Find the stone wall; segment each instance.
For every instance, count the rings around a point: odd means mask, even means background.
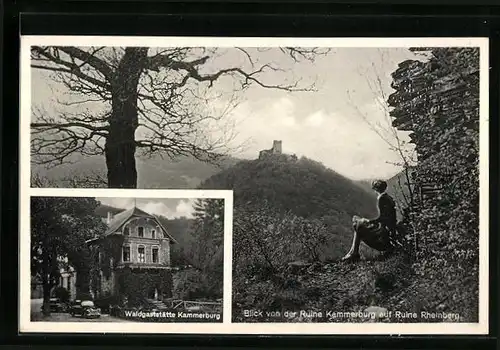
[[[419,200],[409,214],[414,233],[415,270],[420,279],[415,294],[423,302],[422,306],[430,311],[438,305],[444,309],[460,311],[461,315],[472,322],[478,322],[479,224],[479,111],[479,48],[469,47],[465,48],[424,48],[429,59],[422,61],[404,61],[393,74],[393,87],[396,91],[387,100],[392,108],[393,126],[400,130],[411,132],[410,138],[415,145],[418,159],[415,169],[415,183],[417,188],[422,190]],[[424,196],[422,191],[429,188],[433,191]]]
[[[282,153],[282,141],[274,140],[273,142],[273,146],[271,149],[263,150],[259,152],[259,159],[263,159],[267,158],[271,156],[281,155]]]

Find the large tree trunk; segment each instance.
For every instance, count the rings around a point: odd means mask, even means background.
[[[51,312],[50,309],[50,293],[52,288],[52,284],[48,281],[44,281],[43,286],[43,301],[42,312],[44,316],[49,316]]]
[[[50,316],[50,293],[53,286],[53,277],[52,273],[54,269],[52,263],[53,265],[53,261],[51,258],[55,255],[54,252],[53,247],[49,246],[50,242],[48,238],[47,233],[43,237],[43,247],[42,260],[43,262],[41,274],[42,280],[43,297],[42,312],[44,316]]]
[[[137,188],[137,175],[135,159],[135,152],[136,148],[135,137],[135,132],[138,126],[138,111],[137,107],[139,79],[143,69],[143,64],[144,60],[147,56],[147,48],[126,48],[125,53],[116,71],[112,84],[112,111],[109,120],[109,132],[105,146],[105,152],[108,175],[108,188]]]

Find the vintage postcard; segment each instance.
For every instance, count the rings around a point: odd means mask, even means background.
[[[27,36],[22,37],[21,68],[21,277],[21,331],[258,334],[487,334],[488,330],[489,182],[488,39],[482,38],[254,38],[176,37],[71,37]]]

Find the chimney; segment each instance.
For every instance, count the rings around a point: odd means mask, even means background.
[[[108,212],[107,215],[107,221],[106,219],[107,224],[111,224],[110,223],[113,218],[113,216],[111,212]]]

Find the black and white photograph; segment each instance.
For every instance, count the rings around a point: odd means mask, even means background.
[[[82,320],[71,316],[73,302],[87,303],[102,315],[91,320],[146,321],[122,316],[131,310],[215,310],[224,320],[215,333],[262,334],[363,334],[483,334],[488,332],[488,40],[483,38],[328,38],[36,37],[23,37],[22,56],[24,101],[21,107],[21,189],[32,208],[31,320]],[[191,199],[101,197],[94,191],[157,191],[223,191],[231,194],[231,201],[196,203]],[[117,224],[105,224],[126,216],[151,218],[159,243],[157,253],[132,241],[145,239],[132,227],[126,236],[127,218]],[[38,194],[64,190],[86,191],[93,198],[43,197]],[[121,250],[106,251],[116,236]],[[139,285],[124,283],[123,270]],[[46,209],[36,216],[34,204]],[[143,274],[157,277],[142,281]],[[160,322],[180,322],[163,318]],[[57,225],[51,232],[46,225]]]
[[[222,322],[224,222],[224,199],[137,198],[54,197],[32,196],[31,201],[31,296],[30,314],[31,321],[57,322]]]
[[[209,188],[230,185],[234,192],[232,311],[233,322],[306,322],[479,323],[479,48],[356,49],[337,49],[309,69],[318,69],[325,59],[331,64],[323,69],[323,83],[317,85],[315,94],[286,99],[289,108],[272,115],[283,117],[281,127],[272,134],[279,140],[269,140],[269,149],[260,151],[256,159],[243,161],[208,180]],[[259,124],[264,133],[273,121]]]

